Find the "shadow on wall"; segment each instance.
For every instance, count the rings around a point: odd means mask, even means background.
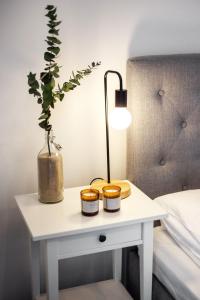
[[[128,57],[131,57],[147,55],[171,54],[192,53],[199,53],[200,51],[198,37],[198,24],[191,24],[187,21],[183,24],[178,23],[174,21],[169,22],[169,21],[161,19],[150,19],[140,20],[136,26],[135,26],[133,34],[129,44],[128,50]]]
[[[14,299],[20,294],[21,299],[31,299],[30,288],[30,273],[26,271],[29,270],[29,235],[25,225],[15,201],[13,197],[9,202],[9,222],[7,222],[6,235],[7,235],[5,252],[3,257],[5,261],[5,268],[3,276],[4,276],[3,281],[5,285],[2,288],[2,300],[9,300]],[[20,282],[16,279],[21,278]]]

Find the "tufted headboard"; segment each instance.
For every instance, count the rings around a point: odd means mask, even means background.
[[[128,133],[128,159],[127,163],[128,169],[128,179],[134,183],[148,195],[152,198],[165,194],[188,189],[200,188],[200,54],[183,54],[179,55],[149,56],[132,58],[128,60],[127,73],[127,83],[129,108],[132,113],[133,121]]]

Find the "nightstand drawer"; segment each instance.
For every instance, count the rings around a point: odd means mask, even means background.
[[[134,224],[136,225],[131,225],[120,227],[113,228],[109,229],[104,229],[96,231],[74,235],[62,238],[59,239],[58,248],[58,255],[60,259],[70,257],[92,253],[110,250],[118,248],[122,248],[128,246],[132,244],[139,244],[141,240],[141,224]]]

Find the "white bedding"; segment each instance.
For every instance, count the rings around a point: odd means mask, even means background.
[[[196,240],[187,230],[177,219],[170,215],[169,215],[167,219],[162,222],[161,222],[164,226],[169,234],[177,243],[186,253],[186,254],[190,256],[196,264],[200,267],[200,245]]]
[[[171,236],[178,244],[193,260],[200,268],[200,189],[191,190],[174,193],[161,196],[154,200],[163,207],[168,213],[168,217],[164,218],[161,222]]]
[[[166,230],[164,230],[160,227],[154,228],[154,273],[159,280],[163,283],[172,295],[176,300],[200,300],[200,268],[192,260],[175,242],[168,234]]]

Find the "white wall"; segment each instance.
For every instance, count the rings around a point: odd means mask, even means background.
[[[62,51],[58,62],[63,66],[61,80],[69,77],[71,70],[82,68],[94,60],[102,60],[102,66],[83,82],[80,88],[66,95],[64,102],[56,105],[56,109],[53,115],[53,123],[57,140],[63,147],[65,182],[65,187],[87,184],[93,177],[106,175],[106,165],[104,115],[103,76],[106,69],[114,69],[121,72],[125,82],[126,72],[126,62],[129,57],[141,55],[200,52],[200,2],[196,0],[100,0],[58,0],[49,2],[57,5],[59,17],[62,21],[60,35],[62,42]],[[47,31],[44,10],[47,2],[40,0],[35,1],[27,0],[0,0],[0,70],[1,96],[0,119],[0,151],[1,157],[0,180],[0,300],[27,299],[30,295],[28,257],[28,236],[23,222],[13,199],[13,195],[37,191],[37,180],[36,157],[43,144],[43,133],[37,125],[37,118],[41,108],[27,92],[27,73],[31,71],[39,73],[43,66],[43,54],[45,47],[44,39]],[[111,163],[112,177],[124,178],[126,162],[126,139],[125,133],[111,131]],[[117,80],[109,76],[109,85],[112,92],[118,84]],[[114,106],[110,96],[110,107]],[[6,294],[2,292],[7,289]]]

